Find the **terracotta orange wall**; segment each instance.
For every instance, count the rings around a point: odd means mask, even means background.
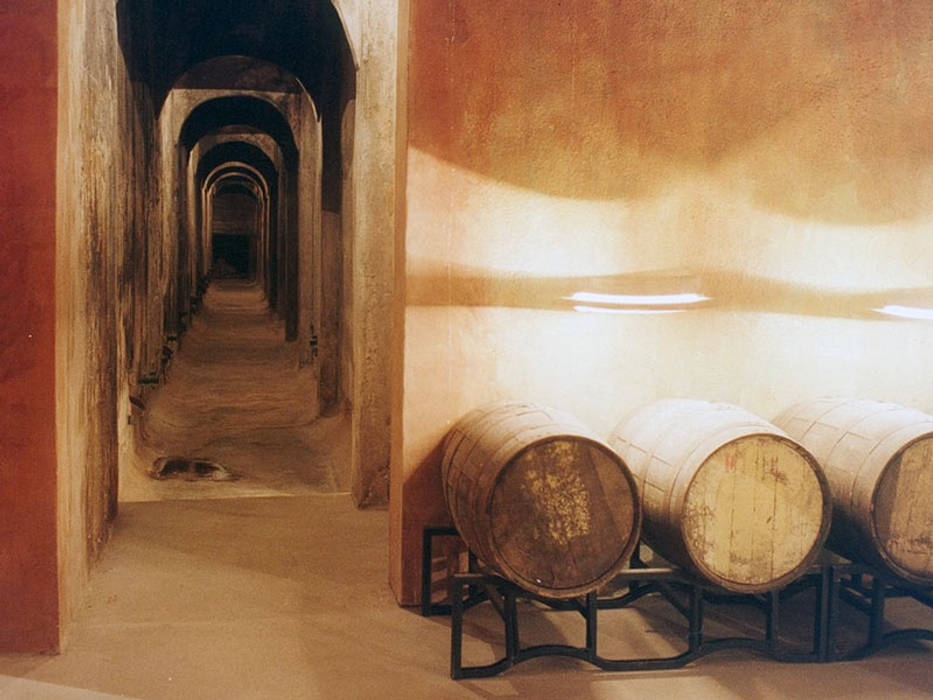
[[[571,411],[603,435],[634,407],[665,395],[731,401],[769,418],[794,401],[825,394],[862,395],[933,410],[933,376],[927,369],[933,322],[897,320],[876,310],[892,305],[933,308],[933,199],[933,57],[933,6],[930,2],[721,0],[713,2],[587,0],[567,3],[412,0],[410,7],[403,381],[401,424],[392,456],[391,579],[398,598],[407,603],[417,600],[420,528],[447,520],[438,474],[438,445],[453,421],[478,403],[505,397],[527,398]],[[581,291],[628,295],[695,294],[708,300],[672,314],[588,313],[568,298]]]
[[[56,525],[56,478],[54,384],[54,292],[57,27],[55,2],[23,0],[0,4],[0,176],[0,326],[0,650],[36,651],[57,649],[59,639]]]

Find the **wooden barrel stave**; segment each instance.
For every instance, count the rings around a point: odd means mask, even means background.
[[[933,490],[933,416],[897,405],[867,399],[818,399],[791,406],[774,421],[810,448],[822,465],[830,484],[835,506],[833,525],[828,543],[831,548],[853,560],[871,563],[896,576],[914,583],[933,584],[933,500],[929,495]]]
[[[669,399],[652,403],[631,414],[610,434],[609,443],[629,465],[642,498],[645,540],[660,554],[729,589],[742,592],[754,592],[776,588],[800,574],[818,552],[827,531],[830,502],[826,483],[813,458],[773,425],[739,407],[685,399]],[[770,514],[789,528],[804,528],[806,532],[791,533],[800,540],[800,544],[774,545],[774,538],[751,536],[757,526],[725,532],[730,546],[724,546],[713,539],[709,528],[722,520],[711,510],[721,497],[717,489],[740,482],[753,498],[788,490],[778,483],[778,476],[786,479],[795,475],[809,495],[805,514],[798,524],[789,515],[797,511],[776,511]],[[755,470],[754,464],[733,474],[714,462],[735,458],[740,453],[752,462],[780,458],[782,466]],[[768,503],[753,500],[749,510],[740,498],[732,508],[748,511],[749,517],[768,517]],[[715,489],[707,494],[701,490],[702,483]],[[765,545],[773,548],[769,557]],[[791,502],[789,493],[782,497]]]
[[[525,402],[495,402],[466,414],[445,437],[442,473],[448,505],[456,526],[469,546],[486,564],[522,586],[549,597],[570,597],[595,590],[626,564],[637,539],[641,519],[633,480],[618,456],[577,421],[563,413]]]
[[[488,488],[491,480],[495,478],[495,472],[484,474],[486,467],[493,464],[493,457],[485,448],[486,443],[497,430],[501,417],[497,412],[485,412],[478,409],[469,413],[455,425],[445,440],[445,453],[451,444],[457,444],[455,452],[443,460],[442,471],[447,490],[448,503],[452,497],[457,499],[457,512],[471,512],[481,506],[477,501]],[[475,543],[474,552],[482,559],[489,559],[493,554],[486,548],[486,540],[475,528],[476,522],[467,518],[457,526],[466,541]],[[526,404],[515,404],[517,420],[527,424],[529,410]],[[453,480],[449,480],[448,467],[456,457],[464,463],[464,467],[453,472]],[[466,425],[472,426],[469,431],[463,430]]]

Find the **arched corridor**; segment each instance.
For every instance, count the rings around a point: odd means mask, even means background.
[[[390,314],[393,261],[395,208],[383,204],[396,198],[395,140],[375,136],[396,123],[398,6],[348,0],[277,0],[268,4],[89,0],[82,3],[47,3],[35,14],[5,8],[0,15],[44,52],[42,60],[23,67],[25,74],[50,73],[32,86],[56,92],[51,115],[58,152],[49,170],[56,228],[41,307],[29,307],[31,326],[48,328],[38,366],[53,362],[52,374],[41,375],[30,400],[53,409],[37,467],[3,487],[11,516],[26,508],[36,525],[13,541],[13,552],[32,563],[11,569],[3,590],[32,590],[20,614],[0,625],[0,648],[57,649],[84,598],[85,581],[119,520],[119,501],[339,493],[359,506],[385,504],[388,497]],[[237,477],[227,480],[156,479],[161,465],[176,458],[220,462]],[[27,58],[13,41],[4,56]],[[354,160],[358,140],[365,144],[366,159]]]
[[[73,497],[73,508],[85,515],[92,560],[117,512],[117,494],[125,500],[323,491],[369,492],[372,476],[352,475],[351,436],[355,419],[351,366],[357,340],[350,313],[355,271],[345,251],[353,247],[357,233],[344,213],[356,205],[345,190],[356,175],[341,161],[352,152],[354,124],[343,124],[347,104],[355,99],[357,72],[344,26],[332,2],[275,3],[261,12],[249,3],[230,6],[205,1],[164,8],[147,0],[121,0],[110,17],[105,3],[89,3],[65,34],[73,50],[86,52],[87,71],[70,82],[89,88],[103,76],[120,75],[112,94],[67,90],[63,108],[76,146],[62,157],[95,177],[99,186],[86,193],[81,182],[65,181],[63,205],[84,210],[78,229],[86,237],[75,253],[96,255],[103,274],[121,282],[116,294],[71,267],[64,282],[68,301],[82,297],[107,323],[86,323],[81,313],[67,314],[62,334],[104,350],[111,381],[99,387],[83,382],[72,393],[90,400],[97,414],[88,421],[78,402],[61,413],[60,435],[73,444],[79,423],[87,424],[88,469],[85,475],[67,475],[87,498]],[[165,462],[196,458],[221,463],[238,478],[197,484],[155,480]],[[99,353],[83,358],[60,345],[70,372],[88,379],[101,373]],[[78,528],[63,545],[80,559],[81,534]],[[111,140],[102,151],[95,139],[109,127]],[[120,48],[117,64],[102,47]],[[251,281],[251,287],[237,287],[233,280]],[[385,490],[368,500],[385,502]]]
[[[164,497],[234,497],[238,495],[348,490],[350,483],[350,421],[346,381],[349,354],[344,283],[353,277],[343,257],[344,239],[353,233],[339,223],[344,206],[341,155],[351,138],[330,127],[354,95],[356,77],[345,33],[333,7],[326,2],[312,12],[278,7],[282,19],[245,41],[231,22],[248,20],[251,10],[221,11],[209,3],[188,10],[219,26],[212,38],[198,35],[195,46],[176,44],[177,36],[159,33],[177,22],[176,13],[160,10],[154,25],[145,25],[146,3],[126,2],[118,38],[129,68],[137,67],[142,80],[132,90],[154,99],[156,131],[160,132],[154,162],[160,171],[158,226],[144,234],[155,241],[155,257],[163,271],[143,292],[164,301],[155,325],[136,312],[127,316],[139,346],[138,380],[128,382],[132,430],[123,429],[118,483],[121,500],[140,500]],[[166,461],[175,466],[194,458],[222,463],[236,477],[197,486],[151,480],[163,474]],[[283,55],[276,52],[295,24],[313,27],[321,42]],[[164,63],[138,57],[140,42],[163,53]],[[233,285],[232,279],[251,282],[249,287]],[[265,318],[267,307],[281,323]],[[147,257],[137,263],[152,267]]]

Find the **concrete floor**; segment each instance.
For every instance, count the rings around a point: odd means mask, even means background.
[[[355,511],[346,495],[174,501],[124,504],[112,542],[92,577],[87,605],[72,628],[65,653],[58,656],[0,656],[0,696],[7,698],[96,698],[114,695],[143,698],[616,698],[927,697],[933,694],[933,651],[919,647],[895,649],[865,661],[824,665],[782,665],[732,651],[704,658],[684,670],[623,675],[596,672],[580,661],[544,658],[520,665],[496,679],[454,682],[448,679],[449,621],[446,617],[425,618],[395,605],[386,583],[386,510]],[[602,620],[601,649],[663,650],[674,622],[648,604],[644,610],[616,613]],[[466,652],[471,663],[486,662],[502,650],[492,615],[483,605],[468,616]],[[581,640],[575,614],[547,613],[528,627],[528,642],[540,635]]]
[[[0,656],[0,697],[7,698],[405,698],[622,698],[933,697],[933,651],[920,645],[891,650],[862,662],[821,665],[782,665],[739,652],[715,654],[679,671],[609,674],[568,659],[540,659],[520,665],[496,679],[453,682],[448,677],[450,630],[448,617],[425,618],[396,605],[387,584],[387,511],[354,509],[337,476],[346,471],[342,449],[329,442],[319,420],[311,425],[292,386],[301,377],[276,385],[275,371],[297,372],[276,328],[250,289],[211,296],[207,312],[193,329],[160,401],[162,440],[158,447],[219,458],[218,445],[239,446],[224,459],[245,478],[231,482],[177,482],[151,499],[122,503],[112,541],[92,573],[86,604],[70,628],[65,650],[60,656]],[[645,599],[635,608],[600,617],[600,651],[606,655],[672,654],[682,634],[683,622],[658,600]],[[583,643],[579,616],[522,606],[523,643]],[[500,627],[488,604],[470,611],[465,626],[465,663],[487,663],[502,654]],[[909,601],[896,601],[892,621],[933,627],[933,613]],[[275,390],[285,393],[291,411],[277,412]],[[297,459],[303,467],[291,473],[282,470]],[[237,375],[235,388],[217,380]],[[209,368],[212,355],[228,366]],[[729,620],[743,634],[743,619]],[[720,633],[712,620],[708,631]],[[242,409],[244,399],[255,411]]]
[[[131,501],[189,498],[222,498],[343,492],[349,488],[349,417],[343,412],[319,418],[314,364],[299,367],[297,343],[284,343],[284,324],[271,313],[259,286],[235,279],[212,283],[169,368],[167,382],[147,400],[146,413],[138,418],[141,427],[132,466],[120,474],[120,500]],[[238,477],[233,481],[190,483],[178,479],[154,480],[147,475],[157,458],[169,456],[209,459],[232,471]]]

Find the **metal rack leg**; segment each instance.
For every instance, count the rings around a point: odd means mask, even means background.
[[[872,595],[869,628],[869,644],[871,648],[875,648],[881,644],[883,632],[883,624],[885,612],[885,585],[881,578],[875,577],[872,584]]]
[[[840,583],[835,568],[828,567],[829,571],[828,592],[828,607],[826,635],[826,652],[824,660],[828,662],[835,661],[837,653],[835,636],[838,624],[839,606],[839,591]]]
[[[504,593],[504,619],[506,631],[506,654],[510,663],[514,663],[517,659],[520,647],[517,611],[517,604],[515,592],[510,589]]]
[[[433,538],[433,534],[430,530],[426,529],[422,533],[422,580],[421,603],[421,615],[426,617],[431,615],[432,593],[432,568],[433,554],[432,550]]]
[[[822,567],[820,573],[815,604],[814,627],[814,645],[813,652],[821,663],[828,659],[829,635],[829,606],[831,567]]]
[[[434,537],[451,537],[458,536],[455,527],[425,527],[422,532],[421,591],[421,615],[426,617],[437,614],[447,614],[451,612],[450,602],[444,602],[434,603],[432,599],[434,583],[433,575],[434,553]],[[468,588],[468,596],[471,600],[475,591],[471,584]],[[467,570],[471,573],[474,569],[471,558],[471,565]],[[453,589],[448,586],[448,595]]]
[[[697,651],[702,643],[703,631],[703,593],[701,587],[693,584],[690,588],[690,596],[689,611],[690,615],[689,622],[688,644],[690,652]]]
[[[767,611],[766,626],[766,637],[769,653],[774,654],[777,652],[779,629],[780,605],[780,598],[778,590],[769,592],[769,606]]]
[[[595,592],[591,592],[586,595],[586,647],[587,657],[590,662],[595,662],[598,656],[597,649],[597,632],[598,634],[597,619],[598,610],[597,603],[597,596]]]
[[[451,582],[450,588],[451,604],[451,644],[450,675],[452,679],[457,680],[463,677],[462,664],[463,613],[464,612],[463,597],[464,584],[454,577]]]

